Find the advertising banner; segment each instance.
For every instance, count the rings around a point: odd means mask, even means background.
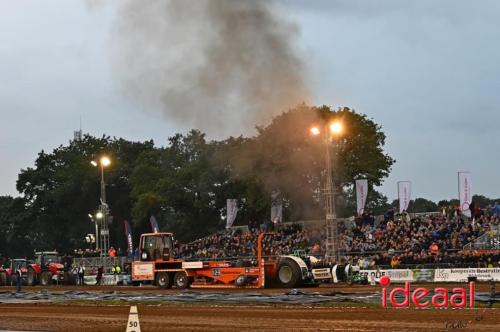
[[[411,197],[411,182],[409,181],[399,181],[398,183],[398,187],[399,209],[399,213],[402,213],[403,211],[407,211]]]
[[[434,281],[435,271],[434,269],[413,269],[413,281],[416,282],[432,282]]]
[[[150,262],[133,262],[132,265],[132,279],[135,280],[154,280],[154,263]]]
[[[477,277],[477,281],[488,281],[492,280],[496,281],[500,281],[500,268],[460,268],[456,269],[436,269],[435,272],[434,282],[467,282],[468,277]]]
[[[403,283],[407,281],[413,281],[414,277],[413,271],[409,269],[390,269],[386,270],[360,270],[360,274],[367,276],[370,281],[373,275],[377,283],[379,281],[380,277],[385,276],[389,276],[392,282],[399,283]]]
[[[458,172],[458,191],[460,203],[460,209],[463,213],[469,217],[471,216],[471,212],[469,208],[470,204],[472,200],[471,181],[471,172]]]
[[[124,220],[124,228],[126,239],[127,247],[127,251],[128,255],[133,255],[134,251],[133,248],[132,235],[131,231],[131,227],[128,221]]]
[[[235,199],[227,199],[227,214],[226,225],[226,229],[231,228],[236,218],[238,210],[237,204],[237,200]]]
[[[364,212],[365,207],[366,203],[366,199],[368,191],[368,180],[365,179],[355,180],[356,193],[357,211],[358,216],[361,216]]]
[[[283,201],[281,196],[279,192],[276,191],[271,194],[272,203],[271,201],[271,222],[275,223],[281,223],[282,221],[283,207]]]

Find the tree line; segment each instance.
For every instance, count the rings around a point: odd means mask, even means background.
[[[237,198],[239,210],[236,225],[252,222],[264,223],[270,219],[271,194],[282,200],[284,219],[288,221],[324,218],[323,187],[325,176],[325,143],[323,138],[310,136],[309,126],[326,124],[333,120],[342,121],[344,128],[343,134],[332,141],[331,152],[334,159],[334,184],[338,192],[342,192],[337,202],[340,216],[353,215],[356,210],[352,187],[355,179],[366,178],[371,186],[366,208],[376,214],[382,213],[391,206],[385,196],[374,190],[388,175],[395,160],[384,152],[385,138],[382,128],[371,119],[348,108],[333,109],[326,106],[313,107],[301,105],[274,118],[269,125],[256,127],[256,135],[232,137],[222,140],[209,140],[200,130],[192,130],[184,134],[175,134],[159,147],[152,140],[136,142],[114,137],[84,135],[81,140],[73,140],[49,152],[41,151],[36,158],[34,166],[21,169],[16,185],[20,196],[16,197],[0,196],[0,254],[11,256],[30,256],[35,249],[56,249],[63,253],[71,253],[74,249],[85,248],[84,236],[93,232],[94,226],[87,214],[97,212],[100,193],[100,170],[89,163],[105,154],[113,162],[105,169],[106,195],[113,219],[110,229],[111,244],[125,249],[123,220],[131,221],[134,241],[143,232],[150,231],[149,218],[154,214],[162,230],[172,231],[180,241],[189,241],[221,229],[225,226],[226,198]],[[421,202],[418,198],[413,203],[416,210]]]

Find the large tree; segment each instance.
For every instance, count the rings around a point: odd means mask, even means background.
[[[155,215],[160,222],[160,226],[164,229],[175,232],[180,239],[187,240],[212,232],[223,227],[222,219],[225,210],[226,198],[230,197],[242,188],[241,184],[232,183],[226,171],[213,167],[211,159],[217,146],[216,142],[207,142],[203,133],[194,130],[185,135],[177,134],[169,139],[169,143],[167,147],[142,154],[138,160],[131,177],[131,182],[133,186],[132,194],[135,202],[133,209],[133,219],[135,224],[145,224],[151,215]]]
[[[36,245],[38,249],[52,249],[57,248],[63,252],[67,252],[84,246],[83,240],[86,233],[93,233],[94,229],[87,214],[96,212],[99,204],[100,186],[100,171],[92,166],[89,162],[105,154],[111,158],[112,164],[106,169],[107,199],[115,222],[110,226],[111,238],[114,245],[124,247],[122,220],[129,218],[131,205],[130,194],[129,174],[138,155],[153,148],[153,142],[136,143],[120,139],[112,139],[108,137],[97,138],[87,135],[81,140],[71,141],[69,145],[56,148],[50,153],[40,152],[35,162],[35,166],[21,170],[17,183],[17,189],[21,193],[30,214],[31,227],[25,230]]]
[[[371,186],[380,185],[384,178],[388,175],[394,160],[384,153],[385,135],[379,126],[365,115],[357,113],[347,108],[335,110],[327,106],[313,107],[302,105],[278,116],[267,126],[257,128],[258,132],[256,136],[242,141],[238,147],[232,146],[218,154],[223,166],[230,167],[232,178],[256,181],[264,187],[267,193],[280,192],[289,209],[287,209],[291,219],[316,218],[323,216],[321,193],[325,179],[325,141],[321,135],[314,137],[310,135],[310,127],[315,125],[327,129],[327,125],[334,121],[340,121],[344,127],[342,135],[333,139],[330,147],[334,168],[334,182],[337,190],[341,191],[352,186],[354,178],[367,178]]]
[[[92,232],[93,228],[87,216],[89,212],[95,212],[99,203],[99,170],[90,165],[90,161],[104,154],[109,155],[113,163],[106,169],[107,199],[115,222],[111,226],[112,245],[124,247],[123,220],[132,220],[135,234],[150,230],[148,221],[151,215],[156,215],[163,230],[174,231],[181,240],[189,240],[223,228],[227,198],[238,198],[239,211],[236,223],[263,222],[270,220],[271,194],[278,192],[283,200],[285,220],[295,220],[305,218],[320,218],[323,214],[322,188],[325,178],[325,143],[321,138],[309,136],[309,127],[313,125],[326,125],[335,119],[341,121],[345,127],[343,135],[335,139],[330,147],[333,158],[335,184],[338,190],[349,190],[355,178],[367,178],[371,186],[379,185],[387,175],[394,161],[383,152],[385,137],[380,127],[370,119],[347,108],[335,110],[329,108],[300,106],[277,117],[267,126],[259,127],[254,137],[233,137],[220,141],[207,141],[203,133],[195,130],[184,135],[178,134],[171,137],[165,147],[155,148],[152,141],[132,142],[122,139],[88,136],[55,149],[50,153],[40,152],[33,167],[22,170],[16,186],[22,195],[22,222],[10,217],[8,222],[0,220],[0,231],[14,221],[18,227],[25,227],[30,240],[40,249],[58,248],[64,252],[81,247],[86,233]],[[384,197],[378,197],[374,208],[384,204]]]
[[[30,230],[32,226],[28,209],[26,207],[22,198],[15,198],[8,196],[0,196],[0,256],[3,255],[10,257],[14,256],[19,258],[29,256],[31,256],[33,250],[36,243],[30,238]]]

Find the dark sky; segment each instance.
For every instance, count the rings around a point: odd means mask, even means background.
[[[386,151],[398,161],[381,189],[391,200],[396,197],[396,181],[410,179],[413,183],[413,197],[426,197],[434,200],[457,197],[457,170],[467,170],[473,172],[473,192],[500,198],[500,179],[498,175],[500,138],[498,124],[500,97],[500,1],[383,1],[292,1],[280,0],[281,14],[297,24],[299,35],[297,42],[301,56],[308,69],[307,81],[314,95],[314,103],[350,107],[371,117],[382,126],[387,136]],[[163,145],[169,135],[189,128],[170,121],[156,112],[147,112],[135,103],[118,93],[111,75],[109,45],[112,26],[118,2],[69,0],[61,1],[22,1],[0,0],[0,129],[0,194],[16,195],[15,184],[19,170],[31,165],[41,149],[50,150],[69,141],[82,116],[84,131],[96,135],[107,134],[133,140],[154,139],[157,145]]]

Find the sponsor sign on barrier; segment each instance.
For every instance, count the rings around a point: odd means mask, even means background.
[[[496,281],[500,281],[500,268],[459,268],[455,269],[436,269],[435,272],[434,282],[464,282],[468,281],[468,277],[476,277],[478,281],[488,281],[492,280]]]
[[[127,285],[131,283],[131,276],[122,274],[118,275],[110,274],[104,274],[101,281],[101,285],[116,285],[118,284]],[[97,284],[96,275],[86,275],[88,276],[84,276],[84,284],[87,285],[95,285]]]
[[[434,280],[435,270],[433,269],[414,269],[413,272],[413,281],[418,282],[433,282]]]
[[[134,280],[153,280],[155,276],[154,273],[154,263],[150,262],[133,262],[132,265],[132,276]]]
[[[400,283],[408,281],[413,281],[414,274],[412,270],[408,269],[390,269],[386,270],[360,270],[360,274],[365,275],[370,281],[373,276],[376,282],[379,282],[381,276],[389,276],[391,281],[396,283]]]

